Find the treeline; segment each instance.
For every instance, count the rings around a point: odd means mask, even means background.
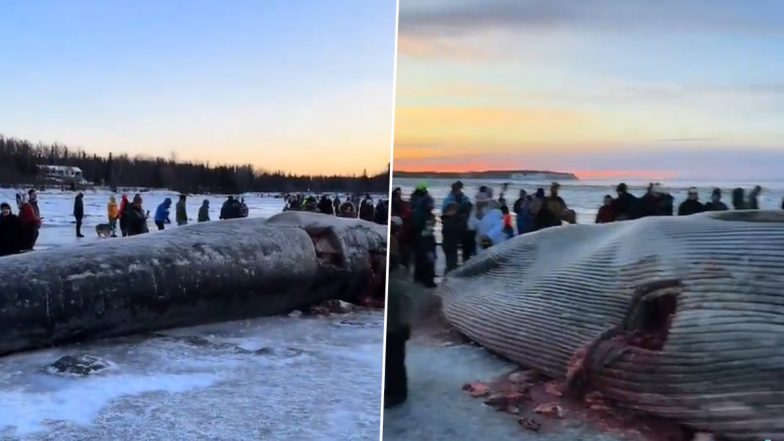
[[[58,144],[34,144],[28,141],[0,136],[0,186],[42,185],[46,179],[38,173],[38,164],[74,166],[81,168],[85,179],[99,185],[114,187],[167,188],[177,191],[191,193],[293,192],[350,192],[354,193],[377,192],[388,193],[389,171],[369,177],[365,171],[362,176],[312,176],[298,175],[282,172],[264,172],[256,170],[251,165],[231,166],[211,166],[207,163],[185,162],[140,156],[130,157],[126,154],[101,156]]]

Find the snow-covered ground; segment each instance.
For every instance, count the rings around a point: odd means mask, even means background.
[[[0,440],[239,440],[262,439],[287,440],[377,440],[379,436],[383,337],[383,312],[363,312],[325,318],[270,317],[167,331],[160,335],[136,336],[0,357]],[[105,222],[108,191],[85,191],[85,238],[77,239],[73,231],[73,192],[47,191],[39,194],[39,206],[44,220],[36,250],[83,241],[97,241],[94,225]],[[110,369],[83,378],[49,373],[45,367],[65,355],[90,354],[113,363]],[[245,195],[251,217],[268,217],[281,212],[284,200],[270,196]],[[188,201],[188,216],[194,219],[203,198],[210,199],[211,219],[217,219],[224,196],[191,196]],[[153,191],[142,193],[145,208],[152,212],[166,196],[176,200],[177,192]],[[14,204],[15,189],[0,189],[0,200]]]

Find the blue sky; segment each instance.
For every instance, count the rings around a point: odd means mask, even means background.
[[[698,0],[424,0],[401,0],[400,13],[395,163],[397,169],[552,168],[576,171],[582,176],[677,177],[708,179],[778,178],[784,144],[784,1]],[[728,161],[734,155],[743,157],[743,161]]]
[[[34,1],[3,1],[0,35],[0,134],[38,141],[57,141],[101,154],[108,152],[168,156],[222,163],[252,163],[258,167],[308,173],[358,173],[384,170],[388,161],[391,138],[392,98],[396,1],[334,0],[246,0]]]

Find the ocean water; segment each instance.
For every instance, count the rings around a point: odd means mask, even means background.
[[[730,181],[717,179],[716,181],[693,181],[689,180],[661,181],[661,186],[675,198],[675,207],[687,198],[687,189],[693,186],[698,188],[701,202],[709,201],[713,188],[721,188],[723,193],[722,200],[731,208],[731,191],[737,187],[745,188],[747,194],[756,185],[760,185],[763,189],[760,199],[760,207],[764,209],[780,209],[784,193],[784,181]],[[598,180],[578,180],[574,181],[561,181],[560,195],[571,209],[575,210],[578,223],[593,223],[597,212],[603,201],[604,195],[616,196],[615,188],[620,181]],[[505,180],[471,179],[463,181],[465,194],[473,200],[480,186],[484,185],[493,188],[495,199],[500,194],[503,184],[507,182],[508,186],[505,197],[510,207],[519,196],[520,188],[532,194],[538,188],[543,188],[548,195],[551,180]],[[452,179],[422,179],[396,178],[392,187],[400,187],[406,200],[421,181],[428,183],[429,191],[436,201],[436,212],[440,214],[441,204],[451,189]],[[641,197],[645,192],[650,182],[626,180],[630,193]]]

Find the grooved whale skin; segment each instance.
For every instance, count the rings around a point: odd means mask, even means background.
[[[667,289],[676,296],[677,304],[665,343],[659,350],[629,345],[600,360],[598,369],[591,369],[590,385],[623,408],[642,411],[675,420],[694,428],[721,434],[732,440],[784,439],[784,212],[749,211],[710,213],[686,217],[657,217],[611,224],[563,226],[517,237],[490,249],[449,274],[439,288],[445,318],[463,334],[491,350],[556,378],[565,378],[577,354],[609,330],[624,326],[638,289],[664,281],[674,281],[677,285]]]
[[[386,251],[386,229],[361,221],[316,214],[309,216],[283,214],[269,219],[251,218],[201,223],[133,237],[73,245],[0,258],[0,355],[18,351],[83,340],[282,313],[333,298],[353,299],[363,293],[372,272],[382,276],[385,269],[367,263]],[[325,241],[338,246],[326,249],[333,257],[325,261],[321,244]],[[312,224],[318,224],[318,234],[313,234]]]

